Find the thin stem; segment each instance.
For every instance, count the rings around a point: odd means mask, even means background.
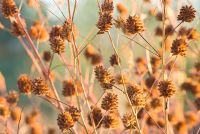
[[[182,21],[174,28],[172,28],[174,29],[170,31],[170,33],[173,32],[171,33],[175,32],[175,30],[184,22]],[[168,33],[165,38],[166,41],[169,35]]]
[[[126,97],[131,107],[132,113],[136,120],[138,133],[141,134],[142,134],[140,127],[139,122],[137,119],[137,114],[134,110],[133,106],[132,105],[129,97],[126,89],[124,77],[122,73],[121,63],[118,64],[120,70],[120,74],[122,77],[123,86],[125,94]],[[114,44],[111,36],[109,31],[107,32],[112,46],[114,51],[118,58],[120,58],[118,53]]]
[[[19,120],[17,128],[17,134],[19,134],[20,128],[20,124],[22,116],[22,111],[23,113],[24,105],[21,110]]]
[[[158,57],[160,57],[160,55],[156,53],[155,53],[141,44],[131,38],[130,38],[125,35],[121,35],[123,36],[130,40],[134,42],[140,46],[147,50],[153,54]]]
[[[141,34],[142,33],[138,33],[143,40],[156,52],[159,56],[160,58],[160,56],[157,50],[144,38]]]

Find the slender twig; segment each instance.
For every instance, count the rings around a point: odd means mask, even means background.
[[[23,112],[24,107],[23,105],[21,110],[19,119],[17,129],[17,134],[19,134],[20,128],[20,124],[22,116],[22,112]]]
[[[66,17],[61,9],[55,1],[56,0],[53,0],[54,3],[59,10],[62,14],[65,19],[66,19]]]

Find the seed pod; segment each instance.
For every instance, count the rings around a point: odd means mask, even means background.
[[[11,29],[11,33],[16,36],[18,37],[19,36],[24,36],[25,35],[24,28],[26,28],[26,23],[24,19],[21,19],[21,23],[23,23],[21,24],[16,21],[12,21],[11,24],[12,24]],[[22,26],[23,25],[23,28]]]
[[[81,111],[76,108],[77,107],[71,106],[67,108],[66,107],[66,111],[68,111],[71,115],[73,119],[74,122],[78,121],[78,119],[79,119],[81,115]]]
[[[119,65],[120,61],[119,57],[117,56],[119,55],[114,54],[110,57],[110,61],[109,59],[111,66],[118,65]]]
[[[102,124],[104,128],[109,129],[113,129],[119,127],[120,123],[118,117],[117,116],[113,114],[108,114],[110,115],[105,115],[102,121]]]
[[[47,62],[51,62],[50,61],[52,57],[52,55],[50,51],[44,51],[43,54],[43,60]]]
[[[65,80],[64,82],[63,80],[62,88],[63,86],[63,91],[62,92],[63,96],[67,97],[72,96],[74,96],[76,92],[75,87],[75,86],[72,80]]]
[[[136,119],[135,118],[132,114],[126,114],[128,113],[124,114],[122,120],[123,124],[126,129],[136,129],[137,127]]]
[[[90,126],[94,126],[92,125],[94,121],[95,126],[98,128],[100,128],[102,123],[102,121],[101,121],[103,116],[102,113],[101,109],[97,107],[92,108],[94,107],[90,108],[93,110],[89,113],[88,118],[88,122]]]
[[[19,96],[17,92],[13,90],[14,91],[9,91],[9,92],[6,98],[7,101],[10,105],[15,106],[17,103],[19,99]]]

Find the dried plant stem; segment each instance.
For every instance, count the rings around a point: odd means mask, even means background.
[[[131,106],[132,114],[136,120],[137,126],[137,130],[139,134],[142,134],[140,127],[139,122],[137,118],[137,114],[134,109],[131,103],[131,101],[128,95],[127,90],[125,84],[124,75],[123,77],[121,65],[119,62],[119,66],[118,64],[120,70],[120,74],[122,77],[123,86],[125,94],[126,97],[128,102],[129,102],[130,106]],[[113,42],[110,32],[109,31],[107,32],[112,46],[114,51],[118,58],[119,58],[119,55]]]
[[[23,105],[20,113],[20,115],[19,120],[17,128],[17,134],[19,134],[20,128],[20,124],[22,116],[22,112],[23,112],[24,107]]]
[[[144,109],[144,110],[152,120],[159,130],[164,134],[165,134],[165,133],[160,126],[152,117],[146,109]]]
[[[165,0],[162,0],[163,10],[163,19],[162,17],[163,24],[163,28],[162,43],[162,77],[164,81],[165,79],[165,40],[166,42],[165,37],[166,36],[165,33],[166,24],[165,26],[166,14],[166,5]],[[164,111],[165,115],[165,133],[168,134],[168,99],[166,98],[164,98],[165,110],[164,108],[165,113]]]
[[[142,33],[138,33],[143,40],[155,51],[158,55],[160,58],[160,56],[157,50],[144,38],[141,34]]]
[[[40,57],[39,53],[36,48],[31,38],[26,30],[22,24],[20,17],[20,14],[16,14],[15,16],[17,21],[21,26],[25,34],[25,37],[29,43],[29,44],[33,50],[34,53],[37,59],[40,64],[42,70],[44,74],[45,78],[47,78],[50,83],[51,86],[54,94],[57,100],[61,100],[60,99],[58,95],[57,91],[49,75],[48,74],[48,70],[42,61],[41,57]],[[64,109],[63,105],[59,102],[58,103],[59,107],[61,111],[64,111]]]

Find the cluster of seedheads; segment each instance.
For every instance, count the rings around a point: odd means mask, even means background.
[[[93,40],[86,39],[87,43],[83,43],[84,46],[79,47],[76,40],[80,36],[74,21],[76,6],[77,2],[75,2],[73,13],[70,9],[70,0],[68,2],[68,8],[69,15],[63,24],[50,27],[46,25],[46,21],[35,20],[30,27],[27,27],[25,19],[20,16],[20,10],[16,5],[14,0],[2,0],[0,3],[1,15],[6,19],[10,21],[11,25],[9,29],[0,22],[0,29],[9,32],[18,39],[26,51],[38,73],[35,77],[24,73],[18,77],[17,84],[18,92],[13,90],[3,94],[0,98],[0,117],[6,122],[14,121],[18,127],[5,126],[5,133],[11,133],[15,128],[14,132],[20,133],[20,125],[23,122],[27,125],[31,134],[39,134],[46,133],[51,134],[63,132],[76,133],[100,133],[104,130],[114,133],[137,133],[142,134],[149,133],[159,133],[168,134],[172,132],[179,134],[188,133],[196,133],[200,132],[200,123],[198,111],[200,110],[200,65],[199,56],[200,50],[197,44],[199,37],[198,29],[194,27],[188,28],[182,25],[194,21],[197,14],[192,5],[183,5],[178,13],[177,18],[178,24],[172,25],[170,18],[170,13],[166,11],[170,6],[171,0],[164,0],[160,1],[164,11],[160,11],[156,8],[149,9],[148,16],[153,17],[160,25],[155,28],[155,38],[159,40],[162,45],[161,46],[150,43],[144,34],[149,28],[145,26],[145,19],[139,14],[131,14],[124,4],[120,3],[116,3],[112,0],[97,0],[99,18],[96,24],[98,30],[94,37],[103,35],[108,35],[113,53],[111,54],[109,59],[105,58],[99,49],[89,43]],[[39,122],[40,111],[36,107],[29,113],[23,112],[23,107],[20,108],[17,104],[21,94],[24,94],[30,97],[35,96],[46,101],[55,106],[58,111],[57,120],[57,128],[60,128],[59,132],[54,128],[43,129]],[[124,52],[117,48],[110,32],[111,28],[115,29],[118,34],[122,34],[130,43],[126,45],[132,44],[141,46],[146,51],[146,55],[141,56],[131,60],[133,67],[125,67],[124,62],[131,57],[120,57]],[[184,60],[189,55],[193,56],[195,63],[190,70],[185,70],[176,64],[177,58],[180,57]],[[52,62],[55,55],[57,55],[68,73],[67,78],[64,79],[63,73],[58,76],[57,67],[52,68]],[[83,77],[82,66],[80,58],[82,51],[87,63],[86,68],[90,65],[93,68],[92,73],[91,80],[88,80],[90,75],[86,74],[86,81]],[[50,50],[45,50],[41,55],[38,49],[38,44],[47,42],[49,46]],[[38,7],[39,1],[27,0],[28,7]],[[65,57],[66,45],[69,45],[71,57]],[[178,76],[181,71],[187,77],[179,83],[180,76]],[[59,80],[61,90],[57,89],[55,85],[56,80]],[[103,93],[100,97],[94,92],[96,87],[99,93]],[[151,5],[151,0],[143,0],[144,3]],[[184,102],[179,102],[181,96],[184,96]],[[114,16],[115,7],[119,16]],[[142,39],[145,43],[139,43]],[[43,19],[42,12],[39,12]],[[109,61],[109,66],[105,63]],[[183,105],[188,107],[180,107]],[[196,49],[192,46],[195,45]],[[139,38],[134,37],[139,36]]]

